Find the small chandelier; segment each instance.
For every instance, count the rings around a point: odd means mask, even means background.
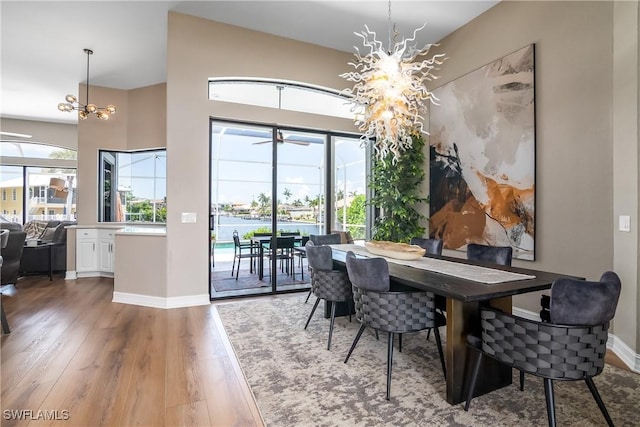
[[[99,120],[108,120],[112,114],[115,114],[117,108],[113,105],[108,105],[105,107],[99,107],[94,104],[89,103],[89,59],[93,52],[91,49],[84,49],[84,51],[87,55],[87,72],[86,95],[86,105],[80,104],[76,96],[70,94],[65,97],[66,102],[60,103],[58,105],[58,110],[65,112],[69,112],[77,110],[79,119],[84,120],[91,114],[95,114]]]
[[[388,1],[388,50],[383,49],[383,44],[376,39],[376,34],[365,25],[365,31],[353,33],[363,39],[363,45],[371,50],[363,57],[357,47],[355,55],[357,61],[348,63],[357,70],[339,75],[355,83],[353,89],[347,89],[345,92],[353,95],[353,112],[357,112],[355,122],[361,132],[363,141],[374,140],[373,145],[377,155],[382,159],[392,152],[394,164],[401,154],[412,146],[412,134],[424,132],[422,112],[427,108],[426,101],[436,104],[438,100],[425,86],[425,81],[431,81],[437,78],[432,72],[446,59],[444,54],[438,54],[419,62],[413,62],[416,58],[427,55],[432,44],[427,44],[421,50],[410,44],[415,41],[417,32],[423,29],[426,24],[414,31],[412,38],[398,41],[399,33],[391,22],[391,1]]]

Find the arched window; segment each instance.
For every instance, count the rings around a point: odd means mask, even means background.
[[[338,90],[296,81],[256,78],[225,77],[223,78],[209,78],[209,100],[230,102],[300,112],[353,119],[356,113],[350,101],[351,96]]]

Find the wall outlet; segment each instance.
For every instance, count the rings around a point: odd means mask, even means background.
[[[623,215],[619,216],[619,231],[629,232],[631,231],[630,224],[630,216],[626,215]]]
[[[195,223],[196,221],[196,213],[186,212],[182,212],[181,215],[181,222],[184,223]]]

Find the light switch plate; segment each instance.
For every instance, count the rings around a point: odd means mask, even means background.
[[[631,232],[630,225],[630,216],[626,215],[622,215],[620,216],[619,217],[619,231]]]
[[[184,223],[195,223],[196,221],[196,213],[186,212],[182,212],[181,215],[181,222]]]

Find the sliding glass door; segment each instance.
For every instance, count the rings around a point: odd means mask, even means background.
[[[325,234],[333,229],[350,230],[357,237],[364,236],[362,217],[347,206],[346,220],[333,220],[336,212],[328,207],[338,204],[333,188],[337,186],[350,192],[347,201],[364,194],[364,153],[355,137],[301,129],[211,120],[210,213],[210,258],[211,296],[216,298],[292,291],[309,288],[309,277],[306,260],[298,248],[305,243],[310,234]],[[332,153],[331,145],[336,145],[335,157]]]

